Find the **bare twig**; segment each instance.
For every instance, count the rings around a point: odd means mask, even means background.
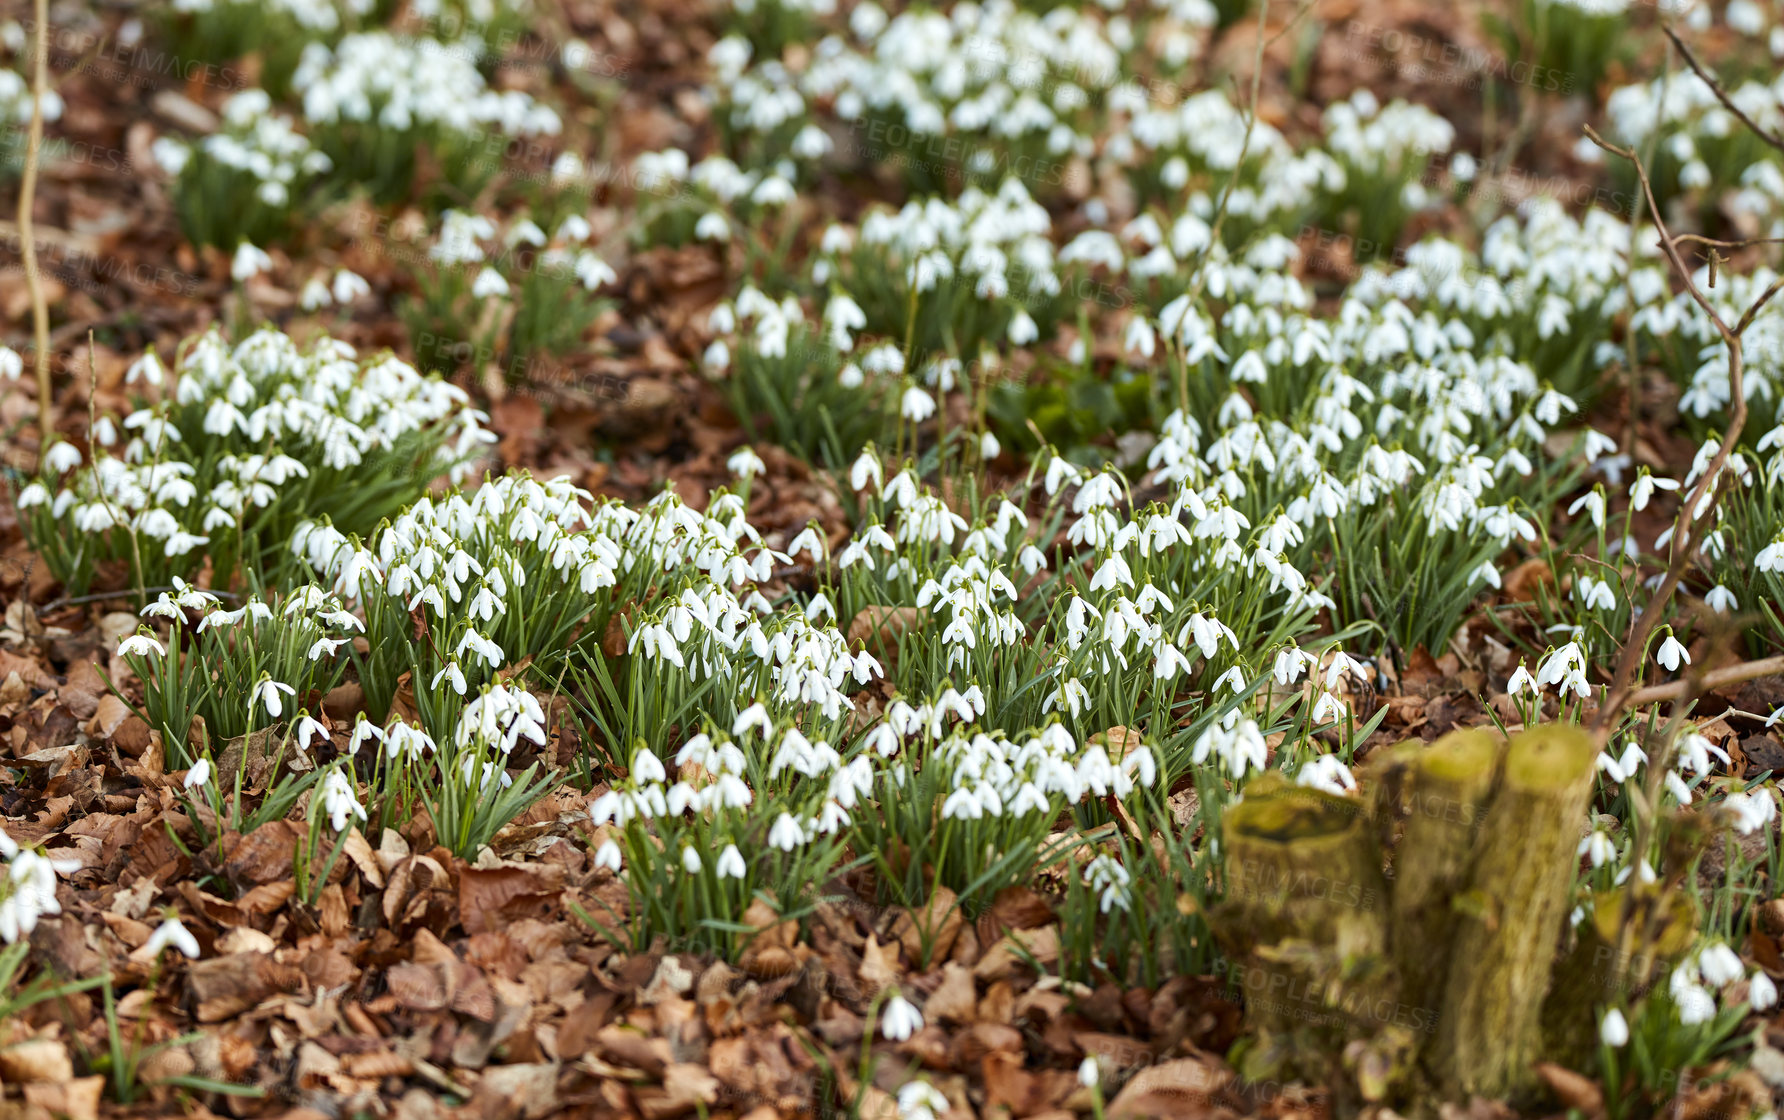
[[[93,603],[137,598],[140,594],[135,588],[115,591],[97,592],[80,596],[58,598],[36,609],[41,616],[66,607]],[[142,588],[140,595],[170,593],[177,590],[173,585]],[[206,593],[235,602],[239,598],[235,593],[206,588]]]
[[[1693,54],[1671,27],[1663,24],[1662,29],[1691,69],[1711,90],[1724,107],[1734,115],[1742,124],[1763,141],[1784,154],[1784,139],[1763,129],[1727,95],[1720,83],[1706,72]]]
[[[53,397],[49,358],[49,319],[36,254],[32,227],[34,198],[44,130],[43,104],[47,86],[47,0],[35,0],[35,22],[33,30],[33,50],[32,107],[25,164],[21,181],[18,208],[21,253],[33,314],[35,371],[38,390],[39,434],[39,457],[47,451],[53,431]]]
[[[1710,691],[1766,677],[1784,675],[1784,655],[1746,662],[1703,673],[1701,681],[1703,691]],[[1686,680],[1678,680],[1637,690],[1629,697],[1629,706],[1634,707],[1682,698],[1689,693]]]
[[[1717,485],[1746,421],[1741,334],[1751,321],[1751,313],[1742,319],[1739,330],[1728,325],[1698,287],[1655,200],[1645,166],[1633,150],[1606,142],[1588,125],[1585,134],[1600,148],[1629,161],[1635,170],[1659,236],[1659,243],[1686,291],[1708,317],[1728,348],[1730,399],[1728,422],[1718,449],[1702,475],[1683,500],[1670,543],[1671,558],[1660,585],[1633,624],[1617,662],[1610,687],[1591,727],[1601,740],[1607,738],[1635,691],[1635,681],[1646,645],[1664,615],[1699,539],[1699,530],[1714,515],[1718,496]],[[1771,297],[1769,291],[1760,303]]]
[[[1784,244],[1784,238],[1755,238],[1736,241],[1724,241],[1687,233],[1675,235],[1676,242],[1699,244],[1714,248],[1736,250],[1761,245]]]

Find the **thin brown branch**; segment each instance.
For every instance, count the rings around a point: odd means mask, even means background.
[[[1657,204],[1646,168],[1633,150],[1606,142],[1588,125],[1584,132],[1599,147],[1632,163],[1660,238],[1659,243],[1687,292],[1708,317],[1728,348],[1730,399],[1728,422],[1718,449],[1699,480],[1684,497],[1672,531],[1670,561],[1658,589],[1635,620],[1617,662],[1609,689],[1591,727],[1601,739],[1606,739],[1629,703],[1647,643],[1665,614],[1699,540],[1701,528],[1711,523],[1719,498],[1717,486],[1746,421],[1741,332],[1729,326],[1698,287]]]
[[[1784,244],[1784,238],[1754,238],[1735,241],[1726,241],[1714,239],[1695,234],[1685,233],[1675,235],[1675,240],[1681,243],[1690,243],[1704,245],[1714,248],[1735,250],[1763,245]]]
[[[1745,662],[1704,673],[1701,679],[1701,690],[1706,692],[1767,677],[1784,675],[1784,655]],[[1682,698],[1690,692],[1684,679],[1639,689],[1630,695],[1629,706],[1634,707]]]
[[[1753,305],[1748,308],[1734,329],[1737,335],[1743,334],[1758,313],[1784,286],[1784,276],[1772,283]]]
[[[1736,105],[1723,89],[1720,83],[1706,72],[1692,53],[1670,26],[1663,24],[1662,29],[1691,69],[1711,90],[1720,102],[1752,132],[1766,143],[1784,154],[1784,139],[1764,130]]]
[[[33,238],[33,210],[44,128],[43,106],[47,85],[47,44],[48,0],[35,0],[33,43],[32,111],[18,206],[21,254],[33,313],[35,371],[38,394],[39,432],[39,457],[46,452],[51,442],[54,417],[53,391],[49,358],[49,318]]]

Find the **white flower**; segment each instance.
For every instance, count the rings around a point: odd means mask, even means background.
[[[790,852],[805,842],[805,837],[797,822],[788,813],[782,812],[771,827],[768,838],[769,845],[784,852]]]
[[[1296,784],[1322,790],[1342,797],[1358,788],[1353,774],[1336,755],[1321,755],[1301,767],[1296,776]]]
[[[1656,478],[1644,470],[1630,486],[1631,508],[1637,512],[1646,508],[1656,489],[1674,492],[1680,488],[1680,482],[1670,479]]]
[[[1744,975],[1744,967],[1738,955],[1724,943],[1714,942],[1702,948],[1698,960],[1698,968],[1705,982],[1714,987],[1720,987],[1739,979]]]
[[[176,916],[167,918],[153,932],[144,947],[143,952],[150,957],[157,957],[170,946],[189,959],[197,959],[201,953],[200,946],[191,932],[187,930]]]
[[[1608,835],[1599,829],[1595,829],[1581,841],[1576,850],[1576,854],[1588,854],[1592,867],[1597,868],[1615,861],[1617,854],[1617,849]]]
[[[190,790],[199,788],[209,783],[212,773],[212,765],[209,759],[201,757],[190,769],[183,783],[185,789]]]
[[[358,800],[353,784],[338,767],[330,770],[324,779],[322,789],[324,811],[330,815],[333,828],[337,832],[345,831],[350,817],[356,816],[361,820],[367,820],[366,810]]]
[[[483,268],[473,281],[472,294],[475,298],[482,299],[492,296],[505,297],[510,294],[510,285],[494,268]]]
[[[352,303],[358,297],[370,294],[371,290],[369,283],[355,272],[345,269],[339,269],[333,278],[332,293],[336,302],[343,305]]]
[[[126,375],[126,384],[134,384],[139,378],[158,387],[164,381],[164,371],[152,347],[142,354],[128,369]]]
[[[296,729],[296,747],[300,753],[307,752],[312,742],[319,738],[326,744],[329,740],[328,731],[321,723],[305,713],[300,716]]]
[[[119,643],[118,652],[120,656],[146,656],[152,654],[165,657],[166,651],[160,642],[147,632],[127,636]]]
[[[73,444],[65,440],[58,440],[52,444],[43,456],[42,463],[44,469],[48,472],[56,474],[64,474],[80,466],[82,461],[81,453]]]
[[[901,415],[912,422],[920,423],[936,413],[936,403],[929,393],[914,385],[906,389],[901,399]]]
[[[1750,979],[1748,996],[1749,1006],[1756,1012],[1766,1011],[1777,1003],[1778,995],[1776,985],[1764,971],[1756,971]]]
[[[1521,661],[1518,667],[1507,682],[1507,693],[1512,696],[1516,696],[1522,691],[1534,696],[1539,693],[1539,688],[1535,679],[1525,664]]]
[[[1710,992],[1697,984],[1684,984],[1677,987],[1672,993],[1678,1008],[1681,1023],[1688,1026],[1702,1024],[1714,1018],[1716,1011],[1714,998]]]
[[[594,861],[596,868],[605,868],[615,873],[619,872],[622,867],[622,859],[620,849],[613,840],[609,839],[602,843],[595,853]]]
[[[231,272],[233,279],[239,283],[243,283],[272,267],[272,260],[267,253],[244,240],[238,247],[232,259]]]
[[[697,874],[701,871],[703,864],[697,852],[690,846],[686,846],[682,849],[681,860],[684,871],[689,874]]]
[[[1743,835],[1749,835],[1770,824],[1777,816],[1776,804],[1764,788],[1728,795],[1721,804],[1733,817],[1736,830]]]
[[[269,717],[276,718],[282,714],[283,706],[279,693],[295,696],[295,689],[291,686],[271,680],[269,677],[263,677],[251,692],[249,699],[250,708],[257,702],[263,703]]]
[[[952,1108],[948,1098],[927,1081],[913,1080],[900,1087],[897,1094],[897,1120],[936,1120],[937,1115]],[[854,9],[858,17],[865,10],[873,7],[870,1]]]
[[[1039,335],[1039,328],[1031,316],[1024,310],[1018,309],[1009,324],[1007,335],[1011,344],[1015,346],[1025,346],[1035,341]]]
[[[1100,1082],[1100,1072],[1096,1057],[1092,1055],[1086,1057],[1080,1065],[1078,1072],[1078,1080],[1081,1085],[1088,1088],[1095,1088]]]
[[[727,468],[740,478],[749,479],[761,474],[766,470],[766,464],[747,444],[731,455],[727,460]]]
[[[733,722],[732,735],[741,739],[753,727],[766,739],[772,732],[772,723],[765,708],[762,703],[756,701],[740,712]]]
[[[740,853],[735,844],[728,844],[719,857],[716,867],[716,874],[718,878],[723,879],[728,878],[743,879],[746,873],[746,867]]]
[[[632,761],[631,772],[634,781],[641,783],[663,782],[666,777],[666,771],[662,763],[649,748],[640,748]]]
[[[695,236],[698,240],[721,241],[729,239],[731,232],[728,221],[722,213],[716,210],[708,212],[699,219],[695,227]]]
[[[924,1025],[922,1016],[914,1006],[904,999],[901,993],[895,992],[882,1011],[882,1036],[891,1041],[904,1041]]]
[[[1656,652],[1656,661],[1663,668],[1670,672],[1677,671],[1681,663],[1687,665],[1691,664],[1691,658],[1685,646],[1669,633]]]
[[[307,312],[313,312],[330,304],[332,299],[328,287],[320,277],[313,277],[307,281],[300,294],[299,301],[301,308]]]
[[[1603,1043],[1613,1048],[1619,1048],[1627,1044],[1629,1037],[1629,1030],[1627,1022],[1621,1011],[1613,1008],[1604,1017],[1601,1022],[1600,1035]]]
[[[349,755],[356,755],[363,745],[370,741],[382,741],[385,737],[383,730],[367,719],[361,712],[356,720],[355,727],[349,741]]]
[[[870,449],[862,452],[851,467],[850,476],[851,489],[858,492],[864,490],[870,480],[876,488],[883,488],[883,469],[878,459]]]

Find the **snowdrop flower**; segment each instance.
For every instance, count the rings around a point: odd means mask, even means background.
[[[1599,580],[1589,576],[1581,576],[1574,589],[1574,596],[1586,610],[1614,610],[1616,605],[1616,597],[1608,582]]]
[[[1296,775],[1296,785],[1316,788],[1340,797],[1357,790],[1357,782],[1349,769],[1336,755],[1321,755],[1302,766]]]
[[[609,839],[602,843],[595,853],[594,863],[597,868],[605,868],[617,874],[622,869],[622,859],[620,849],[613,840]]]
[[[1711,993],[1701,986],[1694,984],[1685,984],[1677,987],[1672,993],[1680,1015],[1680,1020],[1683,1025],[1698,1025],[1709,1021],[1714,1018],[1716,1011],[1715,1000]]]
[[[491,296],[504,297],[510,295],[510,286],[502,276],[492,268],[483,268],[473,281],[472,294],[474,298],[483,299]]]
[[[728,469],[737,476],[747,480],[763,473],[766,469],[766,463],[747,445],[742,447],[728,458],[726,464]]]
[[[765,739],[772,734],[772,723],[764,706],[758,701],[750,705],[739,713],[733,722],[732,733],[734,737],[741,738],[752,729],[756,729]]]
[[[728,844],[718,859],[716,867],[716,874],[719,879],[732,878],[741,880],[745,877],[746,869],[743,859],[735,844]]]
[[[1738,955],[1724,943],[1714,941],[1699,953],[1698,968],[1705,982],[1713,987],[1721,987],[1741,978],[1744,974],[1744,967]]]
[[[173,948],[189,959],[196,960],[201,954],[200,946],[191,932],[185,928],[177,916],[169,916],[154,930],[143,949],[144,954],[152,958],[157,957],[168,948]]]
[[[883,488],[883,469],[877,457],[869,449],[863,451],[851,466],[850,477],[851,488],[857,492],[865,490],[870,480],[877,490]]]
[[[271,718],[277,718],[283,713],[283,706],[279,693],[294,697],[295,689],[291,686],[271,680],[269,676],[263,675],[250,694],[249,701],[250,707],[258,702],[264,704],[267,715]]]
[[[1621,1011],[1613,1008],[1602,1018],[1600,1030],[1601,1041],[1606,1045],[1613,1048],[1620,1048],[1629,1042],[1629,1028],[1625,1017]]]
[[[1738,602],[1735,596],[1726,586],[1718,584],[1707,593],[1704,599],[1705,605],[1718,614],[1726,614],[1738,609]]]
[[[300,294],[299,305],[305,312],[313,312],[330,304],[332,300],[329,290],[322,278],[318,276],[307,281]]]
[[[1039,338],[1039,329],[1033,318],[1024,310],[1018,309],[1010,321],[1007,332],[1008,339],[1013,346],[1021,347],[1029,345]]]
[[[1656,652],[1656,661],[1663,668],[1670,672],[1677,671],[1681,663],[1691,665],[1691,658],[1685,646],[1669,633]]]
[[[1748,835],[1771,824],[1777,817],[1776,804],[1763,788],[1729,795],[1721,803],[1722,807],[1733,816],[1735,829],[1742,835]]]
[[[1316,701],[1311,717],[1315,724],[1333,723],[1342,722],[1347,716],[1349,709],[1335,694],[1322,690]]]
[[[318,721],[312,718],[305,711],[300,713],[295,733],[296,747],[300,753],[306,753],[314,739],[320,738],[326,744],[329,740],[329,735],[325,727]]]
[[[1588,855],[1592,866],[1597,869],[1615,861],[1617,857],[1617,850],[1610,837],[1601,830],[1595,828],[1578,846],[1576,853]]]
[[[1630,487],[1631,508],[1636,511],[1645,510],[1656,490],[1675,491],[1680,488],[1680,483],[1676,480],[1654,477],[1644,469]]]
[[[685,846],[682,850],[681,863],[684,870],[688,875],[697,874],[701,871],[703,864],[697,852],[690,846]]]
[[[1558,685],[1571,673],[1584,670],[1585,658],[1577,642],[1571,641],[1552,652],[1539,665],[1537,676],[1537,685],[1546,686]]]
[[[272,267],[272,259],[267,253],[244,240],[238,247],[232,259],[231,270],[232,278],[239,283],[244,283]]]
[[[1602,529],[1605,524],[1606,506],[1603,488],[1595,486],[1594,489],[1573,502],[1568,508],[1567,513],[1571,516],[1579,513],[1582,508],[1587,510],[1595,526]]]
[[[952,1108],[948,1098],[927,1081],[914,1080],[899,1088],[897,1095],[897,1106],[898,1120],[936,1120],[936,1116]],[[870,1],[856,8],[856,14],[873,6]]]
[[[926,391],[915,385],[906,389],[901,398],[901,416],[915,423],[920,423],[936,413],[936,401]]]
[[[1536,680],[1521,660],[1519,665],[1508,681],[1506,688],[1508,694],[1515,697],[1521,693],[1526,693],[1532,696],[1538,695],[1540,690]]]
[[[694,232],[696,239],[704,241],[727,241],[731,235],[730,225],[722,212],[714,210],[706,213],[697,221]]]
[[[1778,995],[1776,985],[1764,971],[1755,971],[1749,981],[1748,1000],[1750,1008],[1757,1013],[1767,1011],[1777,1003]]]
[[[903,1042],[923,1026],[924,1020],[918,1010],[903,997],[901,993],[896,991],[883,1009],[881,1025],[883,1035],[887,1040]]]
[[[142,354],[126,371],[126,384],[132,384],[141,379],[151,385],[158,386],[163,383],[165,374],[152,346]]]
[[[18,381],[21,375],[23,368],[22,358],[16,351],[9,347],[0,344],[0,379],[11,381]]]
[[[51,445],[43,457],[43,466],[47,471],[57,474],[63,474],[81,465],[82,459],[79,449],[66,440],[59,440]]]
[[[640,748],[633,758],[631,769],[631,774],[634,781],[640,783],[660,783],[666,779],[666,770],[655,754],[648,748]]]
[[[791,852],[805,842],[805,837],[797,822],[787,813],[782,812],[771,827],[768,838],[769,845],[784,852]]]
[[[1081,1085],[1087,1088],[1094,1088],[1100,1083],[1100,1071],[1096,1057],[1092,1055],[1086,1057],[1080,1065],[1078,1072],[1078,1080]]]
[[[351,817],[356,817],[362,821],[367,819],[366,810],[357,798],[353,782],[337,767],[330,770],[323,780],[322,793],[325,811],[329,814],[333,828],[337,833],[345,830]]]
[[[162,644],[145,630],[136,634],[128,636],[119,643],[118,652],[120,656],[165,656],[166,651]]]
[[[572,243],[586,242],[593,234],[593,228],[582,214],[572,213],[563,219],[556,232],[556,237],[561,240]]]
[[[208,758],[201,757],[194,764],[189,771],[183,783],[185,789],[190,790],[202,787],[209,783],[212,773],[212,764]]]
[[[364,713],[360,713],[357,718],[354,730],[351,735],[349,742],[349,756],[356,755],[364,744],[371,741],[382,741],[385,736],[383,730],[366,718]]]
[[[332,294],[336,303],[343,305],[351,304],[355,299],[371,294],[370,284],[355,272],[345,269],[338,269],[334,277],[332,287]]]

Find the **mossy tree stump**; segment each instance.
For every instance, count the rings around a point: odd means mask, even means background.
[[[1427,747],[1410,743],[1386,751],[1372,770],[1373,805],[1291,785],[1278,774],[1261,775],[1222,819],[1228,894],[1210,919],[1238,973],[1254,1042],[1239,1064],[1248,1076],[1292,1074],[1326,1081],[1341,1066],[1365,1101],[1517,1097],[1535,1084],[1534,1063],[1544,1055],[1544,1006],[1562,937],[1598,747],[1578,728],[1548,727],[1520,733],[1508,743],[1485,731],[1456,732]]]

